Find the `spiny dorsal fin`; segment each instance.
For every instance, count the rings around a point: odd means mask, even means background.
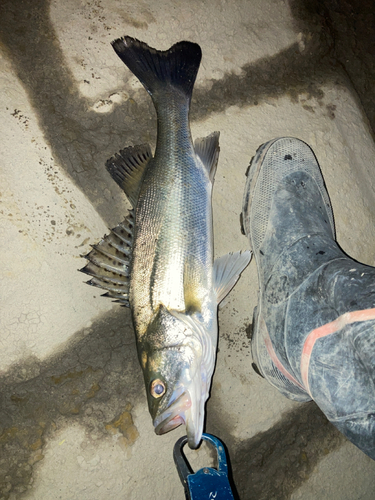
[[[247,266],[251,259],[252,253],[248,250],[243,252],[229,253],[215,260],[213,268],[214,274],[214,286],[217,296],[217,303],[220,303],[232,289],[238,280],[242,272]]]
[[[128,215],[123,222],[111,230],[110,234],[106,236],[84,257],[90,262],[83,268],[80,271],[92,277],[87,284],[109,291],[103,295],[113,298],[127,306],[129,305],[129,281],[132,239],[133,235],[134,219],[133,210],[130,210]]]
[[[142,182],[144,172],[148,163],[152,157],[150,146],[147,144],[128,147],[120,151],[120,153],[116,154],[106,162],[106,167],[109,173],[119,186],[123,189],[133,208],[135,208],[137,202],[140,189]]]
[[[194,146],[195,152],[207,169],[211,182],[213,182],[216,171],[220,149],[219,144],[219,138],[220,132],[217,131],[204,138],[199,138],[195,140]]]

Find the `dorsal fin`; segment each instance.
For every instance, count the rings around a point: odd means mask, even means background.
[[[86,283],[108,291],[104,295],[115,299],[124,305],[129,306],[129,284],[130,266],[134,221],[134,217],[133,210],[130,210],[128,215],[123,222],[111,230],[110,234],[105,236],[85,257],[89,262],[85,267],[79,270],[93,278]]]
[[[249,250],[243,252],[229,253],[215,260],[213,269],[214,273],[214,286],[217,296],[217,301],[218,305],[222,301],[235,285],[244,269],[246,268],[250,261],[252,254]]]
[[[214,132],[208,136],[204,138],[199,138],[195,140],[194,146],[195,152],[207,169],[211,182],[213,182],[216,171],[220,149],[219,144],[219,138],[220,132]]]
[[[140,189],[142,182],[144,172],[148,163],[152,157],[150,146],[147,144],[143,144],[143,145],[127,147],[106,161],[106,167],[109,173],[119,186],[123,189],[133,208],[135,208],[137,202]]]

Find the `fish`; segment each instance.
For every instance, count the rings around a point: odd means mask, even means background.
[[[127,147],[109,159],[106,164],[108,172],[125,193],[132,207],[124,221],[110,231],[85,257],[89,262],[81,271],[91,276],[88,284],[107,290],[104,295],[125,306],[130,307],[136,338],[138,356],[143,373],[149,409],[156,434],[163,434],[182,424],[186,426],[189,448],[199,447],[204,426],[205,405],[209,395],[216,359],[218,336],[218,306],[233,287],[251,259],[251,251],[230,253],[214,261],[212,209],[212,189],[219,156],[219,131],[192,141],[189,119],[189,114],[193,88],[202,57],[200,45],[182,40],[165,51],[157,50],[132,37],[125,36],[112,42],[115,52],[142,84],[151,97],[157,113],[157,137],[154,155],[149,144]]]

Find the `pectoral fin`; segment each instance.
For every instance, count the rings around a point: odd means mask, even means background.
[[[138,198],[141,184],[142,184],[143,175],[147,165],[152,157],[150,146],[147,144],[136,146],[128,147],[120,151],[120,153],[116,154],[106,162],[106,167],[109,173],[119,186],[123,189],[133,208],[135,208]]]
[[[220,303],[232,289],[238,280],[242,272],[250,262],[252,254],[249,250],[243,252],[229,253],[215,260],[213,268],[214,274],[214,285],[217,296],[217,303]]]

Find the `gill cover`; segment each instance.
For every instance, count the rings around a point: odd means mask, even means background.
[[[174,311],[168,311],[162,304],[149,327],[140,351],[148,401],[149,410],[153,420],[156,434],[163,434],[182,424],[186,425],[189,447],[196,448],[199,444],[203,432],[204,418],[204,408],[208,395],[215,357],[214,349],[201,323],[191,316]]]

